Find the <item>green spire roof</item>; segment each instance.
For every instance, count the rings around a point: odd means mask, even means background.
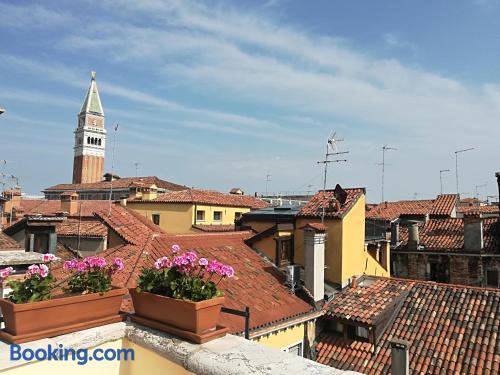
[[[91,73],[91,82],[88,90],[83,104],[81,108],[80,113],[86,113],[88,112],[104,116],[104,114],[101,103],[97,87],[97,84],[95,78],[96,73],[93,70]]]

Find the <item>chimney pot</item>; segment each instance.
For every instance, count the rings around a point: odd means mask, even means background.
[[[325,255],[325,233],[317,232],[311,228],[305,228],[304,231],[305,275],[305,286],[312,293],[315,303],[324,299],[324,277]]]
[[[351,288],[353,289],[357,288],[358,285],[357,278],[354,274],[351,278]]]
[[[408,352],[410,345],[407,341],[402,340],[398,339],[394,339],[390,342],[391,346],[391,371],[392,375],[409,375],[409,359]]]
[[[463,218],[464,226],[464,250],[469,251],[478,252],[482,250],[484,246],[483,229],[483,225],[482,216],[480,212],[476,212],[465,213]]]
[[[391,222],[391,247],[396,247],[399,245],[400,241],[400,228],[399,219],[394,220],[396,221]]]
[[[408,230],[409,234],[408,241],[408,248],[414,250],[418,249],[419,243],[419,232],[418,223],[416,222],[412,222],[409,227]]]

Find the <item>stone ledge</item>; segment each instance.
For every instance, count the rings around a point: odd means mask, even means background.
[[[202,345],[192,344],[170,335],[129,322],[125,323],[121,322],[85,330],[48,339],[39,340],[21,345],[32,349],[45,348],[51,343],[53,347],[61,344],[66,348],[80,349],[93,347],[124,338],[146,349],[150,350],[196,374],[211,375],[252,374],[281,374],[285,375],[302,374],[321,375],[325,374],[342,375],[353,375],[359,373],[347,371],[338,370],[307,359],[283,352],[277,349],[269,348],[237,336],[229,335]],[[13,362],[9,360],[9,345],[0,341],[0,371],[20,366],[27,363],[22,361]]]

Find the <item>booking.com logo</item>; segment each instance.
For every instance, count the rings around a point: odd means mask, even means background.
[[[36,360],[41,361],[45,360],[50,361],[76,361],[78,365],[84,365],[90,361],[133,361],[135,357],[134,349],[111,349],[113,348],[104,349],[98,348],[91,350],[83,348],[80,349],[66,348],[61,344],[54,346],[48,344],[46,348],[23,348],[19,345],[10,345],[10,360],[13,361],[23,360],[28,361]]]

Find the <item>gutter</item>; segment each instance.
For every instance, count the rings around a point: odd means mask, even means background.
[[[268,334],[287,328],[293,325],[297,325],[318,318],[324,314],[324,310],[320,310],[316,311],[313,311],[297,318],[286,321],[273,326],[255,330],[250,334],[250,339],[255,339]]]

